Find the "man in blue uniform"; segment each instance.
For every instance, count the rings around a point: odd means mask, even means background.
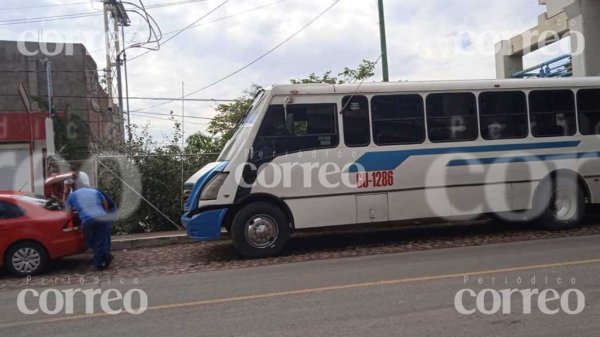
[[[112,261],[113,257],[110,253],[110,236],[108,233],[110,226],[110,216],[108,212],[109,207],[108,202],[101,192],[84,184],[72,184],[73,191],[69,195],[66,204],[67,211],[77,211],[81,220],[85,242],[88,247],[92,249],[94,257],[93,262],[97,270],[103,270],[107,268]]]

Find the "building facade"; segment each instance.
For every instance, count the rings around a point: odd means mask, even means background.
[[[121,114],[110,107],[108,96],[101,84],[102,73],[99,74],[96,63],[82,44],[43,43],[18,41],[0,41],[0,165],[2,169],[0,173],[0,189],[28,191],[38,193],[43,193],[43,181],[47,174],[46,170],[48,157],[56,155],[71,159],[82,159],[87,158],[98,149],[103,142],[123,141],[123,119]],[[48,91],[52,91],[53,115],[48,112]]]

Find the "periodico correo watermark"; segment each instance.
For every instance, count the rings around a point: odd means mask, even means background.
[[[74,287],[49,288],[39,289],[28,287],[20,291],[17,297],[17,308],[22,314],[29,315],[41,314],[50,315],[56,315],[93,314],[102,313],[110,315],[117,315],[125,313],[133,315],[140,315],[148,309],[148,296],[146,292],[139,288],[139,279],[128,280],[120,279],[100,282],[98,278],[93,278],[91,282],[84,278],[69,278],[66,284],[74,285]],[[55,279],[49,280],[42,279],[35,285],[57,284]],[[131,287],[127,290],[112,288],[110,284],[127,285],[128,282]],[[33,286],[31,278],[27,278],[27,286]]]
[[[454,306],[457,312],[463,315],[483,314],[488,315],[503,314],[501,315],[520,314],[528,315],[536,313],[547,315],[555,315],[559,314],[576,315],[580,314],[586,309],[586,301],[585,294],[581,290],[576,288],[577,281],[575,277],[568,278],[543,276],[545,277],[534,276],[530,277],[502,278],[491,277],[489,278],[464,276],[464,285],[472,285],[472,287],[460,289],[454,296]]]

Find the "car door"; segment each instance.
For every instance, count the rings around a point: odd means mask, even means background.
[[[7,244],[13,241],[13,237],[15,233],[15,226],[20,218],[24,216],[24,212],[17,206],[9,202],[0,199],[0,250],[4,251]]]

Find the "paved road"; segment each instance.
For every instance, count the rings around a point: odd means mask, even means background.
[[[0,336],[282,336],[486,336],[570,336],[597,336],[600,329],[600,236],[589,236],[393,254],[317,261],[231,270],[141,278],[136,286],[132,280],[101,280],[102,289],[115,288],[123,292],[136,287],[143,289],[149,296],[149,309],[139,316],[125,314],[114,316],[23,315],[16,309],[17,290],[0,292]],[[519,296],[513,297],[510,307],[513,312],[507,315],[459,314],[453,304],[455,293],[465,287],[478,292],[483,289],[532,288],[552,288],[561,293],[570,288],[581,289],[586,299],[584,312],[575,316],[562,313],[553,316],[541,314],[534,300],[532,315],[522,314],[523,304]],[[76,296],[74,312],[81,315],[84,311],[84,299]],[[69,287],[61,286],[57,289],[94,287],[74,284]],[[27,300],[28,308],[35,308],[36,302],[32,297]],[[471,298],[464,301],[469,308],[476,306]],[[492,308],[491,294],[486,300],[486,308]],[[576,308],[572,297],[569,306]],[[530,284],[535,275],[536,285]],[[557,286],[558,277],[564,282]],[[470,278],[465,285],[465,274]],[[558,307],[556,301],[549,307]]]

